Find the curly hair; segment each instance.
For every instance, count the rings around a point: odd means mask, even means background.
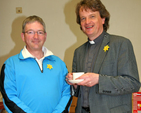
[[[106,32],[109,27],[110,14],[109,13],[105,7],[100,0],[82,0],[77,4],[76,9],[76,21],[80,26],[81,21],[80,20],[79,11],[82,6],[84,8],[82,9],[88,10],[86,9],[91,9],[93,11],[99,11],[101,18],[105,18],[105,23],[103,24],[103,28]]]

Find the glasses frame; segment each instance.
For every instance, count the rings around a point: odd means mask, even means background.
[[[27,34],[32,36],[35,35],[36,32],[38,36],[44,36],[46,32],[41,30],[36,31],[32,30],[27,30],[29,31],[25,31],[24,33],[28,33]]]

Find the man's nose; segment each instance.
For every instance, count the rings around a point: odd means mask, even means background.
[[[35,32],[34,34],[34,38],[38,38],[38,32]]]
[[[88,18],[86,18],[86,22],[85,20],[86,24],[88,24],[90,23],[90,19]]]

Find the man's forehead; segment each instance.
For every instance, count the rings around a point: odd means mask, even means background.
[[[98,11],[94,8],[90,8],[86,6],[81,6],[80,11],[83,11],[90,12],[88,11],[93,12]]]

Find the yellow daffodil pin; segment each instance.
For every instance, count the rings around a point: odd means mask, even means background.
[[[108,45],[104,46],[104,50],[103,48],[104,52],[108,51],[109,48],[111,48],[110,47]]]
[[[49,68],[50,70],[54,67],[51,66],[53,65],[47,64],[47,68]]]

